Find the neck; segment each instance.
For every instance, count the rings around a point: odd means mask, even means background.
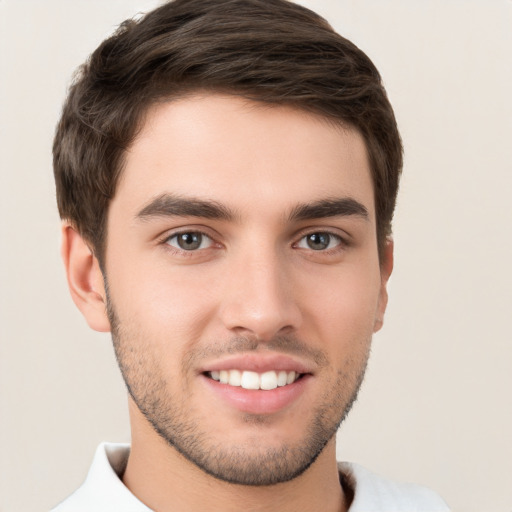
[[[123,482],[138,499],[156,512],[180,511],[189,512],[199,511],[206,512],[222,510],[226,512],[238,511],[242,508],[248,512],[279,511],[285,512],[300,511],[345,512],[348,507],[339,479],[335,455],[335,440],[331,439],[314,463],[300,476],[288,482],[267,486],[247,486],[227,483],[208,475],[185,458],[158,436],[146,421],[132,421],[132,447],[126,470],[123,477]],[[140,412],[131,410],[131,414],[140,414]]]

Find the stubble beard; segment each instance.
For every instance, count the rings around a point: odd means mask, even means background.
[[[328,386],[311,416],[311,420],[300,443],[284,443],[277,447],[263,447],[260,440],[256,445],[249,440],[243,444],[226,443],[214,438],[207,425],[200,425],[194,421],[194,412],[183,393],[179,396],[170,394],[169,387],[156,357],[138,343],[140,339],[122,327],[111,300],[108,300],[108,311],[115,354],[127,389],[135,404],[155,430],[168,444],[202,471],[224,482],[250,486],[267,486],[289,481],[304,473],[315,461],[336,432],[355,402],[366,371],[370,342],[365,343],[365,351],[358,368],[352,367],[338,371],[333,385]],[[248,415],[244,417],[245,422],[259,424],[264,428],[267,418],[262,415]],[[286,351],[295,343],[295,339],[280,338],[274,344],[277,348],[286,344]],[[250,350],[249,345],[255,346],[254,342],[237,339],[238,346],[245,343],[246,350]]]

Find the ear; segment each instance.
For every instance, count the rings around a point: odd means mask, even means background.
[[[380,266],[381,278],[379,296],[374,327],[374,332],[376,332],[382,328],[384,316],[388,301],[387,284],[393,269],[394,255],[393,257],[394,244],[392,238],[387,238],[384,248],[384,253],[382,254]]]
[[[102,273],[98,261],[87,244],[78,232],[67,221],[62,224],[62,238],[61,253],[65,267],[69,289],[74,302],[85,318],[90,327],[96,331],[105,332],[110,332],[110,324],[108,318],[106,304],[106,295]]]

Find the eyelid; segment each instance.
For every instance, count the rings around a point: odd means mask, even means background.
[[[172,247],[177,250],[182,250],[186,252],[193,252],[206,249],[210,247],[214,242],[207,234],[196,231],[186,231],[179,233],[175,233],[169,236],[164,242]],[[178,239],[181,235],[188,235],[190,234],[197,235],[201,235],[201,241],[200,246],[196,249],[190,249],[189,251],[180,247],[179,248]],[[175,246],[169,242],[174,239],[176,239],[177,245]],[[203,243],[207,245],[207,247],[202,247]]]
[[[154,238],[159,242],[164,242],[171,237],[186,233],[199,233],[210,238],[215,240],[219,237],[217,233],[213,230],[207,226],[201,225],[189,224],[191,225],[180,225],[176,227],[169,228],[162,232]]]
[[[306,250],[310,250],[316,252],[321,252],[328,253],[331,251],[335,251],[346,246],[346,244],[342,237],[337,234],[331,232],[323,231],[318,231],[310,233],[303,236],[295,243],[295,247]],[[316,250],[310,247],[306,246],[307,242],[308,237],[315,234],[321,234],[330,236],[329,243],[327,247],[323,249],[318,249]],[[330,247],[330,246],[334,241],[335,245]],[[304,242],[305,246],[300,246]]]
[[[167,249],[174,251],[181,254],[185,254],[189,255],[209,249],[216,245],[221,247],[222,243],[218,242],[219,236],[211,229],[204,226],[193,225],[189,225],[170,229],[164,232],[164,233],[157,237],[156,241],[158,245],[163,245]],[[172,245],[168,243],[169,240],[180,235],[190,233],[200,234],[204,237],[210,240],[209,246],[201,249],[192,250],[188,251]]]
[[[341,243],[346,246],[350,245],[352,238],[347,232],[338,228],[316,226],[305,228],[300,230],[293,238],[297,241],[292,245],[296,245],[300,241],[306,237],[313,234],[327,234],[340,240]]]

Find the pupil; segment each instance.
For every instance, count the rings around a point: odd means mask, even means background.
[[[328,247],[330,240],[330,235],[327,233],[315,233],[308,236],[307,241],[309,247],[314,250],[322,250]]]
[[[199,248],[201,244],[202,240],[202,235],[199,233],[184,233],[178,236],[178,244],[182,249],[187,250],[193,250]]]

